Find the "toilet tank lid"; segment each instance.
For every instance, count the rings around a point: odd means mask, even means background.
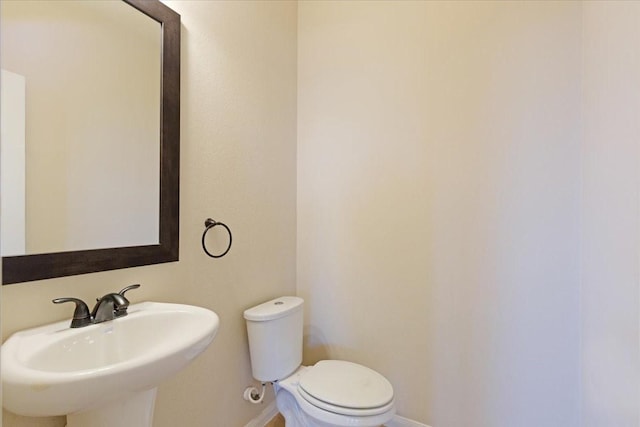
[[[248,309],[244,311],[244,319],[252,321],[264,321],[277,319],[288,315],[296,311],[301,310],[304,302],[302,298],[291,296],[284,296],[269,301]]]

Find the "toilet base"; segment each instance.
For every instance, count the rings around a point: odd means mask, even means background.
[[[285,419],[285,427],[333,427],[333,426],[314,419],[306,415],[297,404],[294,397],[286,391],[281,389],[276,395],[276,403],[279,411]]]

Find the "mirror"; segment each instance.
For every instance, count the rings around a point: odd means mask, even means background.
[[[114,0],[107,2],[60,2],[51,13],[57,16],[38,20],[22,16],[22,25],[35,31],[47,26],[62,34],[70,27],[89,27],[92,34],[80,37],[88,48],[84,56],[75,35],[75,60],[66,59],[62,47],[42,49],[49,59],[63,64],[40,64],[46,78],[39,78],[31,71],[27,72],[26,143],[26,187],[28,195],[39,192],[49,197],[39,204],[30,200],[26,205],[26,255],[3,256],[3,284],[7,284],[173,261],[178,261],[180,52],[180,16],[157,0]],[[70,81],[85,84],[74,90],[60,83],[47,88],[46,80],[54,81],[55,72]],[[75,7],[95,7],[81,20],[62,7],[62,3],[68,3]],[[20,180],[5,177],[3,169],[3,194],[14,192],[10,185]],[[34,113],[32,104],[38,106],[50,122],[33,129],[28,125],[47,123]],[[42,102],[33,101],[35,89],[46,92]],[[3,125],[2,159],[11,151],[6,146]],[[111,28],[108,37],[96,29],[102,25]],[[57,174],[67,178],[55,186],[53,176]],[[7,227],[3,226],[3,246],[5,241],[5,230],[16,231],[21,227]],[[3,203],[3,220],[7,215],[7,207],[15,204]],[[12,42],[11,37],[5,37],[3,24],[3,40]],[[40,178],[34,178],[34,169],[41,173]],[[57,233],[64,236],[57,239],[49,238]],[[16,109],[3,109],[3,121],[7,112]],[[47,95],[56,102],[47,104]],[[2,68],[8,62],[3,54]],[[91,50],[102,55],[91,57]],[[90,157],[81,157],[82,152],[88,152]],[[42,170],[49,170],[49,175],[42,175]],[[28,37],[13,38],[20,42]],[[63,135],[56,142],[55,134]],[[40,131],[40,141],[34,138]],[[97,17],[103,25],[93,21]]]
[[[104,1],[50,0],[45,2],[15,1],[1,3],[1,42],[2,76],[0,80],[2,145],[1,168],[5,191],[0,194],[3,206],[1,255],[8,256],[154,244],[158,244],[160,91],[161,24],[121,1]]]

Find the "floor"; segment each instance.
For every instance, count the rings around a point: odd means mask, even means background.
[[[265,425],[265,427],[285,427],[285,421],[281,414],[277,414],[276,416]]]

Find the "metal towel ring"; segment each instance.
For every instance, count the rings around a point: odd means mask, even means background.
[[[206,228],[202,236],[202,246],[205,253],[209,256],[213,258],[218,258],[222,257],[228,253],[231,247],[232,243],[232,234],[228,226],[222,222],[218,222],[210,218],[207,218],[204,223]],[[225,228],[229,235],[229,243],[227,249],[222,253],[218,255],[214,255],[208,251],[205,245],[205,237],[208,231],[214,227],[219,225]]]

